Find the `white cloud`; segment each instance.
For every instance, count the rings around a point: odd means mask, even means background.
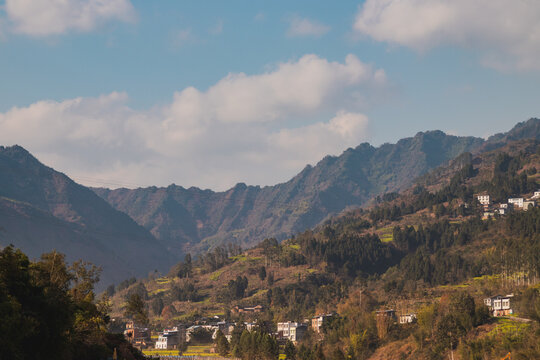
[[[93,30],[99,25],[106,21],[115,20],[130,22],[135,20],[135,12],[130,0],[6,0],[5,7],[5,12],[12,26],[12,31],[32,36],[46,36],[66,33],[71,31],[86,32]]]
[[[359,9],[354,25],[355,30],[376,40],[404,46],[423,51],[441,45],[456,45],[472,49],[481,53],[483,63],[492,67],[504,69],[540,69],[540,23],[537,18],[540,13],[540,2],[527,0],[367,0]]]
[[[306,18],[301,18],[296,16],[289,19],[289,27],[286,35],[293,37],[308,36],[320,36],[325,34],[330,31],[330,27],[326,25],[316,22]]]
[[[147,111],[133,110],[128,105],[128,96],[123,93],[113,93],[96,98],[79,98],[60,101],[39,101],[27,107],[15,108],[0,114],[0,144],[8,145],[17,143],[27,148],[45,163],[80,179],[84,184],[95,185],[90,179],[107,179],[126,184],[163,185],[174,182],[183,185],[225,189],[240,181],[264,185],[286,180],[295,174],[308,163],[314,163],[327,154],[338,154],[348,147],[357,145],[366,138],[368,121],[357,104],[358,93],[372,93],[385,86],[384,72],[370,67],[351,54],[343,63],[331,62],[313,55],[307,55],[296,61],[279,64],[271,71],[259,75],[230,74],[205,91],[189,88],[174,94],[171,104]]]

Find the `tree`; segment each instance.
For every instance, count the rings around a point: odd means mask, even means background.
[[[259,269],[258,275],[261,281],[264,281],[267,275],[265,266],[261,266]]]
[[[272,272],[271,271],[268,275],[267,280],[268,286],[272,286],[274,283],[274,273]]]
[[[216,343],[217,352],[222,356],[227,356],[229,352],[229,343],[224,335],[221,330],[218,330],[216,334],[215,345]]]
[[[97,274],[96,268],[80,261],[71,266],[66,263],[64,255],[56,252],[43,254],[39,261],[30,261],[26,255],[12,246],[0,250],[0,359],[34,359],[38,360],[51,359],[65,360],[70,359],[89,359],[102,358],[112,354],[114,347],[118,348],[118,354],[121,358],[132,359],[143,359],[135,352],[121,335],[108,334],[105,329],[108,318],[107,313],[109,309],[106,297],[96,303],[94,299],[93,284]]]
[[[296,358],[296,348],[292,342],[293,341],[288,340],[285,346],[284,352],[287,360],[295,360]]]
[[[164,303],[161,297],[157,297],[153,299],[151,303],[151,307],[154,314],[159,316],[162,312],[164,307]]]
[[[208,330],[202,327],[199,327],[192,331],[191,334],[190,338],[190,342],[198,344],[205,344],[212,343],[212,333]]]
[[[128,297],[127,302],[124,309],[124,316],[133,320],[139,324],[147,324],[149,320],[148,316],[143,299],[141,298],[139,294],[135,293]]]

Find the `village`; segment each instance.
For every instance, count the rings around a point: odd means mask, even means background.
[[[134,346],[142,350],[145,349],[174,350],[181,349],[182,344],[187,344],[203,332],[212,336],[207,341],[213,342],[216,338],[219,330],[224,335],[227,341],[231,341],[235,328],[240,328],[251,332],[259,328],[260,324],[256,315],[253,321],[231,322],[225,321],[216,316],[214,318],[202,319],[192,324],[180,324],[164,330],[158,333],[152,332],[149,328],[141,326],[131,321],[127,322],[124,334],[125,338]],[[276,327],[277,331],[273,334],[279,344],[283,344],[289,341],[295,344],[299,342],[304,336],[310,327],[315,334],[322,337],[324,325],[331,319],[339,316],[334,313],[318,315],[310,319],[306,319],[302,322],[289,321],[283,322],[278,322]],[[253,307],[240,307],[236,306],[233,310],[238,314],[256,314],[264,311],[264,307],[261,304]]]
[[[516,197],[518,198],[508,198],[507,203],[493,203],[491,198],[488,193],[477,194],[476,198],[480,204],[483,208],[483,214],[482,218],[485,219],[497,216],[497,215],[502,216],[507,215],[510,211],[517,210],[527,211],[529,209],[537,206],[537,200],[540,199],[540,190],[535,192],[530,198]]]
[[[267,309],[262,305],[255,305],[246,307],[234,306],[229,311],[241,320],[235,321],[227,320],[219,316],[201,318],[195,321],[179,323],[159,331],[153,330],[129,320],[125,325],[124,336],[132,345],[144,351],[177,351],[180,355],[187,348],[187,344],[203,344],[210,345],[210,353],[217,353],[216,346],[218,334],[224,336],[227,341],[231,342],[235,330],[241,332],[245,330],[251,332],[262,328],[262,321],[260,315]],[[316,339],[320,340],[324,339],[324,326],[333,319],[337,319],[340,315],[335,312],[331,312],[298,321],[290,320],[276,323],[270,326],[266,325],[264,331],[269,332],[276,340],[278,344],[283,345],[290,342],[296,345],[302,340],[308,331],[315,335]],[[483,220],[507,215],[512,211],[526,211],[537,206],[537,202],[540,197],[540,190],[535,192],[529,197],[522,197],[510,198],[504,203],[494,203],[489,193],[475,194],[475,198],[481,206]],[[398,310],[389,308],[376,310],[373,314],[376,321],[378,335],[382,338],[391,326],[406,326],[417,322],[417,314],[407,308]],[[514,294],[507,295],[494,295],[483,299],[483,303],[489,311],[491,317],[506,317],[514,314],[511,302]],[[269,331],[269,327],[274,330]]]
[[[254,315],[254,321],[231,322],[225,321],[217,316],[213,318],[203,319],[191,324],[179,324],[159,332],[153,332],[147,327],[141,326],[131,321],[127,322],[124,332],[125,338],[135,347],[141,350],[149,349],[164,350],[178,350],[179,355],[195,337],[200,336],[201,332],[208,334],[207,343],[214,344],[220,331],[230,343],[235,329],[246,330],[250,332],[255,331],[261,326],[256,314],[261,313],[266,309],[261,305],[250,307],[244,307],[234,306],[233,311],[238,314],[245,314]],[[289,341],[296,345],[305,335],[309,328],[318,339],[324,339],[324,326],[333,319],[339,318],[339,314],[334,313],[320,314],[309,319],[305,319],[301,322],[294,321],[278,322],[275,327],[276,331],[272,334],[280,345],[284,345]],[[398,312],[393,309],[382,309],[375,311],[377,330],[380,337],[384,337],[390,326],[394,325],[405,326],[417,322],[417,314],[413,312]],[[514,295],[496,295],[484,299],[483,303],[488,308],[490,316],[501,317],[512,315],[511,301]],[[210,348],[211,353],[216,353],[216,346],[214,345]]]

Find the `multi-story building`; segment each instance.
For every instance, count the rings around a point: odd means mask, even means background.
[[[490,195],[488,194],[479,194],[478,196],[477,194],[477,199],[480,204],[485,206],[489,206],[490,204]]]
[[[515,207],[519,208],[523,208],[524,199],[522,198],[509,198],[508,200],[508,204],[511,204]]]
[[[512,314],[513,312],[510,301],[513,295],[508,295],[504,296],[500,295],[498,295],[491,297],[484,299],[484,303],[489,309],[493,316],[497,317],[498,316],[503,316]]]
[[[283,340],[289,340],[293,342],[296,342],[301,340],[307,330],[307,324],[300,323],[296,322],[292,322],[288,321],[289,322],[278,322],[277,327],[277,331],[278,339]]]
[[[185,337],[185,333],[184,328],[180,327],[175,327],[171,329],[166,329],[159,335],[155,345],[155,349],[167,349],[165,350],[177,349],[179,345],[183,342]]]

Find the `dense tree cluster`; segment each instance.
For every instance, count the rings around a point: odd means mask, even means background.
[[[82,262],[77,262],[68,267],[65,261],[65,256],[56,252],[45,254],[36,262],[30,261],[26,255],[20,251],[8,246],[0,251],[0,335],[0,359],[88,359],[105,358],[111,356],[115,347],[122,357],[128,359],[143,359],[142,355],[129,347],[122,336],[107,334],[106,327],[108,320],[106,302],[96,303],[94,298],[93,285],[99,280],[99,269]]]
[[[244,330],[237,342],[230,341],[233,348],[233,356],[245,360],[277,360],[279,356],[279,347],[275,338],[271,335],[260,330],[252,331]]]
[[[313,236],[311,232],[307,232],[296,238],[296,242],[300,245],[302,252],[310,265],[316,265],[323,261],[327,263],[330,272],[337,272],[344,275],[354,277],[361,273],[368,274],[381,273],[394,264],[399,260],[398,254],[389,245],[382,243],[377,235],[360,235],[353,233],[334,234],[333,232],[327,233],[328,238],[323,239],[319,239]]]
[[[170,296],[172,301],[196,301],[200,300],[200,296],[196,287],[193,282],[189,281],[185,281],[181,283],[173,286],[171,290]]]

